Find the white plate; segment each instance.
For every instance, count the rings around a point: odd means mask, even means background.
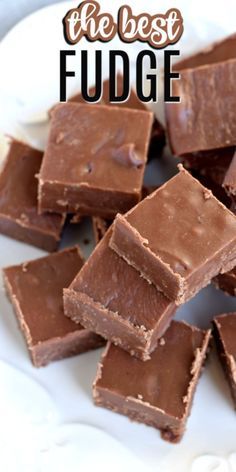
[[[52,364],[39,370],[32,367],[22,337],[17,328],[11,305],[2,290],[0,296],[1,315],[0,326],[0,470],[12,472],[64,471],[71,472],[81,470],[104,470],[182,472],[229,471],[236,470],[236,427],[235,414],[226,383],[215,355],[211,354],[205,371],[199,383],[184,439],[179,445],[171,445],[160,439],[158,431],[143,425],[132,423],[126,418],[92,405],[91,388],[101,350]],[[0,131],[25,139],[33,144],[43,148],[47,134],[47,125],[44,121],[46,110],[58,100],[59,80],[59,49],[70,47],[65,44],[62,33],[61,20],[70,5],[76,6],[76,1],[56,5],[40,10],[17,25],[6,37],[0,45],[1,72],[0,77]],[[134,11],[160,11],[172,6],[179,6],[185,19],[185,34],[179,45],[181,52],[189,52],[235,30],[235,1],[224,1],[224,9],[214,1],[205,2],[204,11],[200,9],[199,2],[142,1],[125,3],[134,4]],[[215,314],[236,309],[235,300],[209,287],[178,311],[177,318],[184,319],[201,327],[207,327]],[[20,262],[43,255],[43,251],[0,236],[0,267]],[[152,163],[148,179],[150,183],[161,182],[174,172],[175,162],[166,155],[162,162]],[[83,240],[90,230],[87,222],[81,226],[69,228],[63,239],[63,246],[79,241],[87,255],[92,246],[83,245]],[[124,47],[133,60],[141,44],[119,45],[117,38],[113,44],[104,45],[104,58],[109,48]],[[123,1],[102,1],[103,9],[116,11]],[[94,50],[96,44],[84,43],[83,47]],[[77,88],[75,80],[70,87],[71,94]],[[94,81],[91,68],[90,82]],[[134,73],[134,59],[131,72]],[[0,141],[0,151],[4,147]],[[156,107],[158,114],[161,108]]]

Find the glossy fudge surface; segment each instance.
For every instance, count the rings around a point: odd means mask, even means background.
[[[16,316],[26,341],[33,363],[37,366],[46,365],[51,361],[79,353],[101,345],[101,339],[74,323],[64,315],[63,308],[63,288],[68,286],[81,268],[84,263],[77,246],[51,255],[15,266],[4,269],[4,276],[6,289],[15,310]]]
[[[214,318],[213,322],[214,330],[214,335],[218,352],[226,377],[228,381],[234,403],[236,409],[236,312],[219,315]]]
[[[156,346],[157,340],[163,333],[168,326],[176,308],[174,303],[170,302],[162,293],[157,291],[155,287],[142,278],[137,271],[130,266],[113,251],[109,247],[111,231],[110,229],[94,251],[68,289],[64,289],[64,305],[65,313],[75,321],[119,345],[132,354],[145,360],[149,358],[150,354]]]
[[[55,214],[47,214],[39,215],[37,207],[37,191],[38,181],[36,177],[41,165],[43,153],[30,147],[26,144],[12,139],[9,144],[9,150],[4,163],[0,176],[0,232],[15,239],[34,245],[46,250],[51,251],[56,249],[60,240],[60,235],[64,222],[64,216]]]
[[[116,106],[147,111],[148,109],[145,103],[140,100],[137,96],[133,88],[131,88],[129,98],[124,102],[110,102],[109,91],[109,78],[103,82],[103,91],[102,98],[99,103],[102,104],[112,106]],[[156,117],[154,117],[151,134],[151,139],[148,152],[148,158],[149,160],[160,156],[165,145],[165,131],[162,125]],[[123,78],[121,74],[117,74],[116,81],[117,79],[117,94],[122,96],[123,88]],[[81,93],[79,93],[71,97],[69,101],[74,102],[85,103]],[[89,91],[89,95],[92,96],[94,95],[94,86]]]
[[[236,118],[235,114],[236,100],[236,85],[235,81],[236,67],[236,59],[232,59],[227,61],[215,64],[207,65],[197,68],[182,70],[180,80],[173,81],[173,95],[181,97],[181,102],[177,103],[170,103],[166,104],[167,127],[171,146],[174,154],[179,155],[196,152],[213,150],[236,145]]]
[[[48,143],[39,176],[39,206],[41,210],[76,212],[98,216],[113,217],[118,211],[125,212],[140,200],[141,192],[153,117],[151,112],[98,105],[90,106],[82,104],[68,103],[58,105],[52,112],[51,126]]]
[[[182,322],[172,321],[171,325],[159,341],[156,350],[151,354],[151,359],[144,363],[132,357],[121,349],[110,344],[103,354],[94,385],[94,400],[97,405],[106,407],[126,415],[132,419],[145,423],[160,429],[163,438],[172,441],[179,441],[184,433],[186,420],[190,410],[195,387],[202,367],[210,337],[210,332],[201,330]]]
[[[189,299],[203,287],[207,285],[214,276],[232,269],[236,262],[236,217],[213,196],[212,192],[204,187],[180,165],[180,172],[156,191],[141,202],[124,216],[117,215],[110,244],[111,248],[132,265],[146,278],[164,292],[167,296],[178,304],[182,303]]]

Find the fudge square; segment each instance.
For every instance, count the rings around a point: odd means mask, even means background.
[[[110,84],[109,79],[103,81],[103,90],[102,97],[99,103],[105,105],[122,107],[147,111],[148,109],[145,103],[140,100],[139,99],[135,91],[131,88],[129,98],[124,102],[116,103],[110,102],[109,93],[109,88]],[[165,145],[165,131],[161,123],[154,117],[151,134],[151,138],[148,153],[148,158],[149,160],[160,156]],[[117,92],[120,96],[123,91],[123,78],[122,74],[118,73],[116,78],[117,82]],[[72,102],[86,103],[80,93],[77,94],[72,96],[69,101]],[[89,96],[94,95],[94,87],[91,87],[89,91]]]
[[[14,140],[10,140],[9,147],[0,176],[0,232],[10,237],[41,248],[50,251],[56,250],[60,240],[60,236],[65,219],[63,215],[51,214],[38,215],[37,203],[37,193],[38,183],[36,175],[39,171],[42,161],[43,153],[30,147],[25,143]]]
[[[118,211],[123,213],[136,204],[141,199],[141,191],[151,131],[153,116],[151,112],[99,105],[90,106],[83,104],[68,103],[58,105],[52,110],[51,128],[47,146],[39,176],[39,208],[41,212],[48,211],[66,212],[108,217],[113,218]]]
[[[95,404],[125,415],[131,419],[154,427],[160,430],[163,439],[173,442],[179,442],[185,430],[186,421],[190,411],[194,393],[205,358],[210,337],[210,331],[202,331],[183,322],[173,321],[164,335],[159,341],[156,350],[151,354],[151,359],[144,363],[130,355],[121,349],[109,343],[102,357],[93,387],[93,393]]]
[[[37,367],[43,366],[52,361],[75,355],[103,345],[103,340],[98,336],[76,324],[63,315],[63,288],[69,285],[84,263],[77,246],[42,258],[4,269],[4,277],[6,290],[13,305],[20,328],[25,338],[33,364]]]
[[[218,354],[229,385],[234,404],[236,409],[236,312],[219,315],[213,319],[213,324],[214,328],[213,332],[216,343]]]
[[[180,172],[132,209],[125,216],[117,215],[111,240],[110,245],[115,251],[134,267],[149,281],[155,284],[158,289],[163,291],[171,300],[175,300],[176,304],[182,304],[195,295],[198,291],[209,283],[214,276],[232,269],[236,264],[236,217],[220,202],[213,196],[212,192],[204,187],[185,170],[183,166],[179,165]]]
[[[236,145],[236,116],[235,112],[236,102],[236,84],[235,80],[236,70],[236,58],[226,61],[181,71],[181,79],[177,81],[173,81],[173,94],[182,98],[180,103],[167,103],[166,108],[167,127],[170,143],[174,154],[179,155],[228,147]]]
[[[161,336],[168,326],[176,308],[175,304],[171,302],[144,279],[140,277],[139,273],[129,265],[113,251],[109,247],[111,229],[105,235],[68,289],[64,289],[64,311],[66,315],[76,322],[80,323],[86,328],[101,335],[136,356],[146,361],[157,344],[157,339]]]

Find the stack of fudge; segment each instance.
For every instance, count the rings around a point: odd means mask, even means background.
[[[3,234],[55,253],[42,258],[4,269],[5,288],[13,305],[33,363],[37,367],[46,365],[50,362],[106,345],[93,386],[94,403],[159,429],[163,438],[176,443],[182,438],[198,381],[209,347],[211,331],[173,319],[177,309],[211,282],[230,295],[236,295],[236,217],[234,213],[236,198],[236,84],[234,78],[236,67],[235,51],[236,34],[208,49],[180,62],[176,66],[181,72],[181,80],[173,82],[173,93],[181,97],[181,104],[169,103],[166,107],[168,137],[173,154],[182,160],[174,177],[155,189],[143,187],[144,171],[149,159],[160,157],[165,143],[164,128],[132,91],[129,101],[119,107],[109,103],[109,81],[104,81],[102,102],[95,105],[86,104],[79,93],[66,103],[56,105],[50,112],[50,131],[45,152],[40,152],[12,138],[0,178],[0,230]],[[236,312],[218,315],[213,321],[213,333],[220,358],[236,404]],[[73,224],[80,222],[84,216],[92,218],[96,245],[90,257],[85,262],[78,246],[57,251],[66,218]],[[118,75],[118,90],[122,85],[122,77]]]

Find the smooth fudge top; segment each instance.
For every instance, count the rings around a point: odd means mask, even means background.
[[[98,103],[104,105],[115,106],[123,108],[128,108],[146,111],[149,109],[147,105],[139,99],[134,89],[132,87],[130,90],[130,94],[128,98],[125,102],[110,102],[109,91],[110,84],[110,80],[108,79],[103,81],[102,97]],[[154,158],[158,156],[162,150],[166,142],[165,137],[165,132],[164,128],[157,118],[153,116],[153,124],[151,136],[151,140],[148,155],[148,159]],[[119,72],[116,77],[117,93],[119,95],[121,95],[123,91],[123,77]],[[72,96],[69,100],[69,102],[85,103],[89,104],[90,103],[85,101],[80,93]],[[93,96],[95,92],[95,87],[91,87],[89,90],[89,95]]]
[[[236,153],[235,151],[234,156],[228,169],[225,175],[224,181],[223,182],[223,186],[226,190],[228,194],[235,197],[236,199]]]
[[[145,332],[154,329],[157,323],[168,310],[175,310],[175,304],[167,299],[162,293],[157,291],[156,288],[141,277],[138,272],[129,265],[112,250],[109,247],[109,241],[112,233],[110,229],[103,238],[72,283],[69,288],[78,292],[83,293],[90,297],[93,301],[98,303],[107,309],[114,312],[135,326],[142,327]]]
[[[150,112],[98,105],[90,106],[83,104],[68,103],[58,105],[53,109],[49,139],[40,172],[40,183],[47,182],[78,186],[82,184],[89,187],[108,190],[139,193],[141,191],[144,169],[146,162],[153,116]]]
[[[55,338],[64,336],[81,328],[64,315],[63,306],[63,288],[68,287],[84,263],[77,246],[51,255],[16,266],[12,266],[4,269],[4,274],[7,287],[9,292],[16,301],[20,313],[22,317],[22,323],[28,327],[29,333],[29,339],[32,345]]]
[[[188,404],[191,399],[189,395],[191,387],[191,381],[201,361],[198,356],[198,351],[201,351],[207,339],[209,340],[210,333],[191,326],[183,322],[172,321],[171,325],[160,340],[156,349],[151,355],[151,359],[145,362],[143,362],[131,356],[120,348],[111,345],[104,354],[96,383],[96,387],[100,387],[113,391],[121,396],[135,398],[139,401],[157,408],[169,415],[177,418],[181,418],[185,415]]]
[[[229,313],[223,314],[214,318],[214,325],[216,326],[220,340],[223,345],[224,351],[230,356],[234,357],[235,368],[234,366],[235,372],[235,380],[236,378],[236,312]]]
[[[236,145],[236,116],[235,112],[236,102],[236,84],[235,80],[236,70],[236,59],[232,59],[227,61],[191,69],[182,70],[180,80],[173,81],[173,94],[181,97],[180,103],[170,103],[166,104],[166,108],[167,126],[170,142],[173,152],[177,155],[227,147]]]
[[[0,214],[20,224],[20,225],[34,229],[39,229],[48,233],[58,234],[58,239],[65,218],[57,214],[47,214],[39,215],[37,207],[37,192],[38,182],[37,177],[42,161],[43,153],[17,140],[11,140],[9,151],[6,157],[2,171],[0,175]]]
[[[175,63],[173,69],[176,70],[182,70],[190,68],[193,68],[208,64],[212,64],[222,62],[236,57],[236,35],[235,33],[227,37],[222,40],[215,42],[211,45],[202,50]]]
[[[180,172],[133,208],[125,215],[116,217],[125,219],[144,246],[165,263],[175,273],[185,278],[212,259],[223,248],[236,240],[236,217],[221,203],[213,196],[212,192],[204,187],[179,164]]]

